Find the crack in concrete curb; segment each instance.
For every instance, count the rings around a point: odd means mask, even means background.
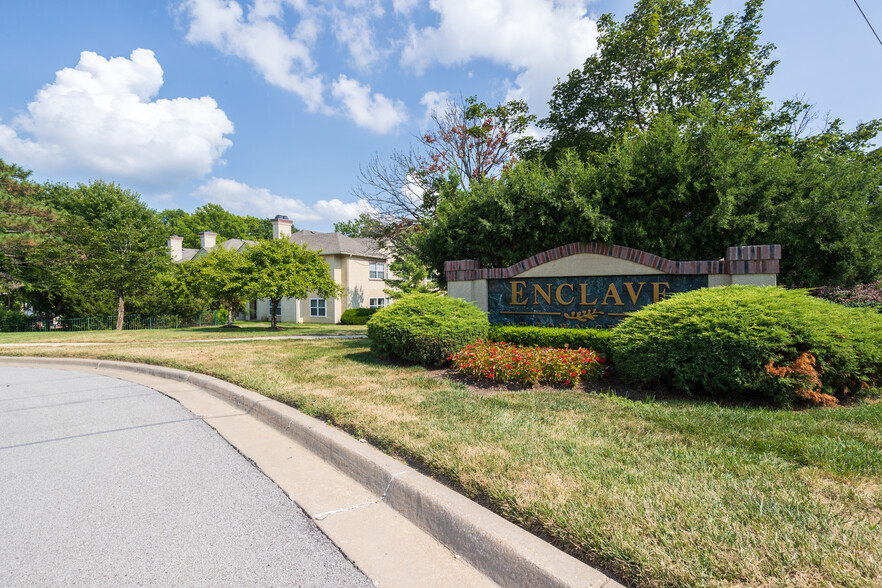
[[[335,514],[346,512],[363,508],[380,503],[386,500],[386,496],[391,485],[398,476],[404,474],[411,472],[413,470],[405,470],[392,476],[382,497],[377,500],[362,504],[318,514],[312,517],[313,520],[318,521],[323,520],[329,516]]]

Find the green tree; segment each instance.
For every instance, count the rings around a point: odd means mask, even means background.
[[[540,251],[575,241],[604,241],[608,239],[612,226],[608,211],[602,210],[602,200],[595,187],[596,173],[593,167],[570,155],[562,159],[555,168],[550,168],[540,161],[526,161],[517,164],[497,181],[472,184],[470,192],[442,198],[434,220],[423,223],[422,230],[414,234],[413,241],[423,261],[443,279],[443,265],[446,260],[473,259],[481,262],[484,267],[504,267]]]
[[[55,232],[61,241],[45,248],[42,256],[50,265],[46,268],[55,275],[54,286],[63,290],[61,296],[71,300],[101,299],[111,295],[116,303],[117,329],[122,330],[126,299],[148,290],[156,274],[167,269],[172,264],[166,247],[164,231],[156,213],[142,202],[139,195],[114,184],[99,180],[86,184],[79,184],[74,188],[61,184],[47,186],[44,197],[47,204],[66,213],[55,225]]]
[[[880,196],[882,173],[878,154],[868,150],[868,142],[882,127],[882,121],[869,123],[848,134],[833,124],[820,134],[786,141],[744,141],[740,131],[719,122],[707,107],[681,125],[668,115],[658,116],[646,132],[627,137],[589,163],[566,153],[553,168],[537,161],[522,162],[497,182],[473,186],[470,194],[444,200],[435,219],[415,238],[423,259],[440,272],[445,260],[476,259],[486,267],[505,267],[541,251],[574,241],[599,241],[632,247],[676,260],[720,259],[729,245],[779,243],[784,249],[779,280],[786,285],[844,285],[876,279],[882,272],[882,206]]]
[[[40,186],[29,181],[30,172],[0,159],[0,290],[6,297],[7,306],[12,309],[16,299],[12,292],[28,285],[33,277],[28,275],[32,265],[34,248],[47,238],[56,215],[52,209],[40,202],[39,196]]]
[[[334,231],[353,238],[364,238],[379,239],[383,233],[385,228],[380,221],[372,217],[367,213],[361,213],[359,216],[348,221],[334,223]]]
[[[126,307],[141,315],[173,315],[190,318],[205,310],[212,308],[212,302],[203,296],[202,292],[197,288],[198,282],[194,275],[195,263],[175,263],[166,271],[157,272],[151,285],[141,294],[127,300]]]
[[[623,140],[602,157],[596,168],[596,189],[601,196],[603,209],[612,220],[610,242],[648,251],[672,259],[719,259],[728,245],[751,243],[761,235],[768,234],[774,204],[790,192],[779,162],[767,154],[762,145],[752,146],[741,141],[735,131],[716,120],[712,111],[706,110],[682,126],[667,115],[659,116],[646,132]]]
[[[221,247],[217,247],[206,255],[189,263],[193,271],[192,281],[195,291],[199,292],[201,296],[210,302],[212,308],[224,308],[228,313],[227,327],[232,327],[235,314],[241,309],[247,299],[245,293],[249,282],[254,276],[248,255],[233,249],[228,250]]]
[[[879,164],[879,155],[858,147],[852,150],[848,144],[864,145],[860,137],[875,128],[874,136],[882,127],[882,120],[851,133],[842,132],[836,127],[798,143],[790,153],[775,155],[775,161],[782,177],[787,179],[782,188],[783,196],[777,203],[763,239],[781,244],[784,252],[779,279],[786,284],[809,286],[835,285],[840,287],[882,278],[882,168]]]
[[[244,253],[249,267],[249,278],[244,291],[246,299],[270,299],[271,329],[277,329],[277,317],[278,305],[282,298],[307,298],[312,292],[324,298],[335,298],[343,294],[344,290],[332,278],[329,267],[324,261],[318,252],[310,250],[299,244],[283,239],[269,239],[249,247]]]
[[[210,231],[217,233],[219,242],[227,239],[236,238],[246,240],[268,239],[272,237],[272,227],[271,220],[248,216],[236,215],[227,211],[219,205],[210,203],[199,207],[191,214],[179,209],[172,209],[163,211],[160,216],[168,235],[174,234],[183,237],[183,246],[190,248],[199,248],[200,244],[199,232]]]
[[[762,0],[747,0],[742,15],[726,15],[715,26],[709,8],[710,0],[639,0],[631,14],[620,24],[608,13],[598,20],[598,51],[587,58],[581,70],[575,70],[554,88],[549,115],[540,123],[552,132],[546,146],[552,159],[564,148],[575,147],[581,152],[603,151],[628,133],[646,131],[659,114],[668,114],[676,124],[685,122],[704,101],[713,104],[716,116],[728,126],[751,132],[769,105],[762,94],[765,84],[777,64],[770,56],[774,45],[759,43]]]
[[[383,291],[393,299],[399,299],[406,295],[416,293],[439,293],[441,289],[437,282],[430,277],[430,272],[425,263],[414,254],[407,254],[403,256],[394,255],[389,267],[391,277],[384,280],[387,287]]]

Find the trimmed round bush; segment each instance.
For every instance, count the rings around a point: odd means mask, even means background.
[[[341,315],[340,323],[344,325],[366,325],[370,319],[379,309],[375,308],[351,308],[344,311]]]
[[[462,300],[430,294],[413,294],[404,297],[376,313],[368,323],[368,333],[373,351],[388,356],[393,355],[427,366],[447,365],[449,356],[463,347],[477,340],[486,338],[489,325],[486,314],[475,306]]]
[[[783,406],[804,403],[831,405],[848,396],[882,383],[882,316],[868,309],[849,308],[809,296],[804,290],[789,290],[778,287],[733,286],[710,288],[679,294],[634,313],[613,330],[611,340],[613,360],[626,381],[643,386],[658,386],[686,393],[761,397]]]

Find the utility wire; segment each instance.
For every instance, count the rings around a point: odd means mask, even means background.
[[[869,20],[866,16],[864,12],[858,2],[858,0],[854,0],[854,2],[858,8],[866,22],[877,39],[882,46],[882,40],[876,32]]]

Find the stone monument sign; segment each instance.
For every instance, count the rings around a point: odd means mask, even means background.
[[[488,313],[491,324],[583,328],[612,327],[633,311],[673,294],[700,288],[736,284],[775,285],[781,254],[781,245],[728,247],[725,259],[704,261],[674,261],[628,247],[590,243],[574,243],[540,253],[506,268],[483,269],[478,262],[471,260],[447,261],[445,267],[449,295],[472,302]]]

